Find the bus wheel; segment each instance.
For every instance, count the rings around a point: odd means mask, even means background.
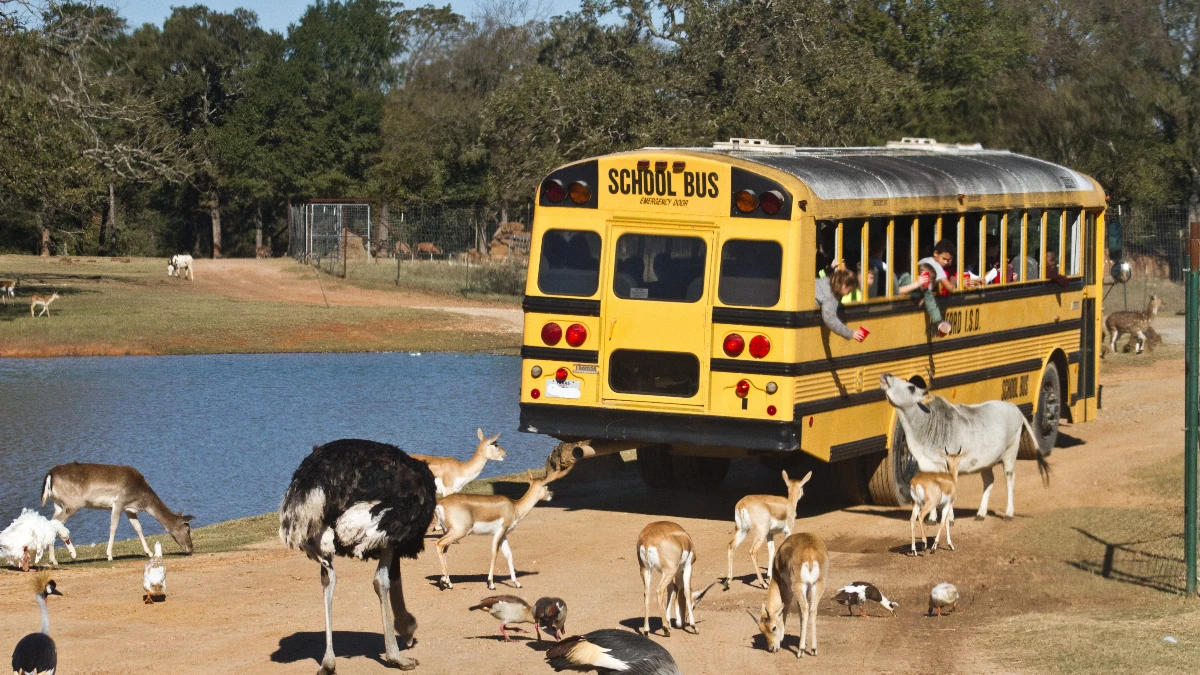
[[[668,446],[664,445],[656,445],[637,449],[637,469],[643,481],[648,487],[657,489],[672,488],[676,485],[674,469]]]
[[[1057,365],[1051,360],[1043,374],[1039,388],[1037,410],[1030,424],[1036,438],[1037,446],[1031,444],[1023,437],[1018,455],[1018,459],[1037,459],[1039,445],[1045,456],[1050,454],[1057,439],[1062,404],[1061,399],[1060,378]]]
[[[858,505],[865,504],[872,500],[870,489],[872,478],[883,458],[877,454],[851,458],[830,464],[833,477],[833,483],[837,487],[839,501],[852,505]]]
[[[890,447],[888,453],[875,469],[869,483],[869,490],[872,503],[881,506],[898,506],[910,504],[909,483],[918,470],[917,463],[908,451],[904,431],[898,420],[894,425]]]
[[[729,470],[730,462],[729,458],[686,456],[673,456],[674,475],[677,487],[687,491],[696,492],[710,492],[718,490]]]

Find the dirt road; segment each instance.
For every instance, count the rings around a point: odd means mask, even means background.
[[[1111,358],[1106,366],[1103,418],[1065,429],[1054,456],[1051,488],[1041,487],[1032,461],[1018,466],[1015,521],[971,519],[981,490],[977,477],[965,478],[954,535],[958,550],[915,559],[902,555],[909,541],[904,510],[864,507],[836,510],[802,499],[799,529],[818,533],[830,544],[831,567],[819,621],[820,656],[796,662],[797,625],[791,624],[783,653],[767,654],[746,609],[758,610],[765,592],[749,585],[750,563],[744,548],[735,555],[735,581],[728,593],[715,586],[698,608],[700,634],[655,638],[673,653],[684,673],[779,672],[1090,672],[1102,667],[1109,672],[1182,672],[1194,667],[1200,622],[1193,606],[1153,587],[1178,583],[1178,559],[1144,552],[1147,540],[1176,541],[1178,500],[1169,490],[1182,443],[1182,362],[1169,359],[1130,368]],[[119,560],[112,568],[63,568],[55,575],[67,597],[51,599],[51,615],[63,673],[313,673],[323,650],[323,623],[317,565],[271,540],[247,551],[168,558],[169,600],[148,608],[140,603],[141,559]],[[643,600],[633,548],[637,532],[648,522],[667,517],[685,526],[699,547],[696,578],[702,585],[723,576],[733,502],[748,491],[780,491],[778,475],[748,461],[739,467],[719,495],[651,494],[629,470],[595,483],[561,485],[553,502],[539,506],[510,538],[525,598],[559,594],[570,604],[569,633],[640,624]],[[440,572],[431,542],[418,560],[403,563],[405,592],[420,625],[412,655],[422,661],[418,673],[549,673],[539,645],[521,637],[509,645],[500,641],[494,620],[466,609],[486,595],[487,543],[484,537],[470,537],[449,552],[455,589],[441,592],[432,584]],[[378,605],[370,583],[372,565],[341,560],[334,613],[339,674],[383,673]],[[36,609],[19,573],[0,573],[0,647],[6,648],[38,624]],[[833,589],[853,580],[870,580],[900,603],[899,617],[852,618],[830,600]],[[942,580],[957,583],[963,596],[959,612],[942,620],[923,616],[929,587]],[[998,485],[991,507],[1002,512],[1005,492]],[[1167,630],[1180,641],[1173,647],[1160,641]],[[496,592],[513,592],[505,578]],[[1095,574],[1107,562],[1107,578]]]

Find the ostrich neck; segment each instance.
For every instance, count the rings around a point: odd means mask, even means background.
[[[41,613],[41,633],[49,636],[50,623],[47,604],[43,595],[40,592],[36,597]]]

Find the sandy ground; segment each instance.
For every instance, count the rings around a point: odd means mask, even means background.
[[[749,585],[750,563],[744,549],[735,556],[735,581],[728,593],[715,586],[698,608],[700,634],[655,638],[673,653],[684,673],[777,672],[955,672],[1000,673],[1026,670],[988,637],[990,625],[1048,606],[1081,613],[1114,603],[1071,588],[1118,584],[1064,565],[1064,559],[1021,546],[1021,538],[1069,508],[1128,506],[1141,469],[1177,455],[1182,444],[1181,361],[1165,360],[1135,368],[1110,368],[1105,378],[1105,412],[1100,421],[1064,428],[1063,442],[1051,458],[1054,470],[1051,489],[1040,487],[1032,461],[1019,463],[1015,521],[970,519],[981,492],[977,478],[965,478],[954,535],[958,550],[914,559],[902,554],[909,542],[906,511],[862,506],[837,510],[805,497],[798,529],[815,532],[828,542],[832,558],[819,621],[820,657],[795,661],[798,625],[790,626],[785,653],[767,654],[746,609],[758,609],[765,592]],[[55,575],[67,597],[52,599],[53,636],[58,641],[62,673],[315,673],[324,644],[318,566],[272,540],[247,551],[168,558],[168,601],[148,607],[140,603],[142,560],[121,560],[110,568],[63,568]],[[510,537],[525,598],[559,594],[570,604],[569,633],[641,624],[643,599],[633,547],[638,531],[649,522],[667,517],[683,525],[693,536],[700,556],[695,576],[701,586],[723,575],[734,501],[747,491],[777,491],[778,475],[747,462],[718,495],[700,496],[649,492],[629,470],[599,482],[562,484],[552,503],[540,505]],[[409,606],[421,622],[414,655],[422,673],[549,673],[539,645],[522,637],[509,644],[499,641],[496,624],[488,615],[466,609],[486,595],[487,540],[472,536],[450,550],[454,590],[437,590],[438,562],[432,548],[402,567]],[[372,564],[341,560],[334,614],[339,673],[384,673],[378,605],[370,584]],[[6,649],[38,624],[36,609],[20,573],[0,573],[0,646]],[[849,617],[829,599],[833,589],[853,580],[872,580],[901,605],[898,618]],[[940,620],[923,616],[928,589],[939,581],[957,582],[964,596],[958,614]],[[1170,420],[1150,436],[1135,422],[1148,414]],[[1004,488],[998,484],[992,509],[1004,509]],[[1167,596],[1140,588],[1142,600]],[[1075,597],[1067,609],[1053,597]],[[513,592],[505,578],[496,592]]]

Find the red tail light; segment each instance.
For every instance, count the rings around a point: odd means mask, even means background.
[[[777,411],[777,407],[773,405],[769,405],[766,410],[768,415],[772,416],[776,415]]]
[[[727,335],[723,342],[723,350],[726,355],[730,357],[737,357],[742,353],[745,347],[744,339],[739,335],[735,333]]]
[[[587,331],[585,327],[580,324],[573,324],[566,329],[566,342],[572,347],[579,347],[587,340]]]
[[[746,398],[749,392],[751,386],[749,380],[742,380],[737,383],[735,390],[735,393],[738,398]]]
[[[530,395],[531,398],[537,400],[540,396],[540,391],[536,388],[531,390]]]
[[[751,213],[758,207],[759,203],[758,197],[753,190],[745,189],[737,193],[735,203],[738,210],[743,213]]]
[[[556,381],[561,383],[567,379],[568,375],[567,369],[563,368],[558,368],[555,374]]]
[[[781,209],[785,199],[780,191],[772,190],[761,195],[760,202],[760,206],[763,212],[768,215],[776,215]]]
[[[560,203],[567,197],[567,191],[565,186],[560,180],[554,179],[549,179],[544,182],[542,187],[544,196],[550,201],[554,203]]]
[[[552,322],[544,325],[541,331],[541,338],[546,345],[551,346],[555,345],[562,339],[562,328],[557,324]]]
[[[770,353],[771,345],[769,340],[766,336],[758,335],[751,339],[749,346],[749,351],[752,357],[760,359],[765,357]]]
[[[580,181],[575,181],[569,187],[569,195],[573,203],[582,205],[587,203],[591,198],[591,192],[586,182]]]

